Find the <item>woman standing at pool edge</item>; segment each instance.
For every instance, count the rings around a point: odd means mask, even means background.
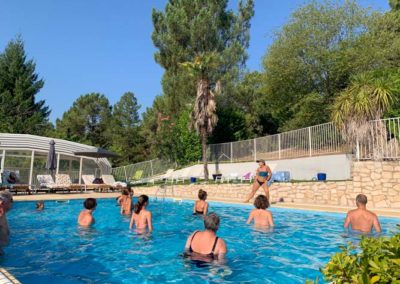
[[[260,164],[256,172],[256,174],[252,187],[252,189],[247,198],[244,202],[247,203],[252,199],[259,188],[262,187],[264,190],[266,196],[270,201],[268,182],[272,177],[272,172],[270,168],[266,164],[264,159],[261,159],[256,161]]]
[[[149,232],[152,232],[153,228],[152,223],[152,215],[150,211],[146,210],[146,208],[148,205],[148,201],[149,199],[147,195],[140,195],[137,202],[134,207],[134,211],[132,215],[129,228],[132,229],[134,223],[136,226],[136,230],[141,233],[145,232],[145,231],[147,227]]]

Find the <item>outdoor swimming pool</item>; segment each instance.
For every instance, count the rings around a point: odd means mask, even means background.
[[[42,212],[36,212],[34,202],[16,202],[8,217],[12,233],[12,240],[0,262],[0,266],[5,267],[23,283],[142,283],[159,283],[171,281],[182,283],[228,282],[265,283],[303,283],[307,278],[312,279],[320,275],[318,268],[324,265],[332,253],[349,240],[342,228],[343,214],[329,214],[296,210],[272,209],[275,219],[276,227],[271,232],[260,232],[245,224],[248,214],[253,207],[215,203],[210,203],[211,210],[219,214],[222,219],[218,235],[226,240],[228,247],[227,263],[223,265],[211,265],[197,266],[180,256],[189,234],[197,229],[204,229],[201,218],[191,215],[193,203],[151,200],[149,210],[153,211],[154,233],[148,237],[136,235],[128,229],[129,219],[120,215],[114,199],[100,199],[95,213],[96,225],[90,229],[79,228],[76,224],[77,215],[82,208],[82,200],[71,201],[67,203],[46,202],[46,209]],[[395,225],[400,219],[381,218],[384,233],[389,234],[395,231]]]

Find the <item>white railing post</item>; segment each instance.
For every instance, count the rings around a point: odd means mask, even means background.
[[[356,146],[356,155],[357,161],[360,161],[360,147],[358,138],[357,137]]]
[[[83,157],[80,157],[80,161],[79,174],[79,184],[83,183],[81,182],[82,178],[82,174],[83,162]]]
[[[309,155],[311,158],[312,154],[312,144],[311,131],[311,127],[308,127],[309,144]]]
[[[152,161],[154,160],[150,160],[151,174],[152,178],[154,176],[153,165]]]
[[[127,166],[123,166],[125,178],[125,181],[128,182],[127,174],[126,167]]]
[[[278,158],[281,159],[281,136],[282,135],[278,134]]]
[[[60,173],[59,172],[59,168],[60,160],[60,153],[57,154],[57,159],[56,174]]]
[[[230,158],[231,162],[230,160],[231,164],[233,161],[233,144],[234,143],[230,142],[230,156],[231,160]]]
[[[257,159],[257,149],[256,144],[256,140],[254,137],[253,141],[254,145],[254,161],[258,160]]]
[[[5,160],[5,156],[6,152],[4,148],[2,152],[1,168],[0,174],[1,173],[3,173],[4,169]]]
[[[36,151],[32,150],[31,157],[30,169],[29,178],[29,185],[32,185],[33,173],[34,160],[35,152]]]

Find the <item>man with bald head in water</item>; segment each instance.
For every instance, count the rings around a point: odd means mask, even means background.
[[[352,229],[365,233],[370,233],[373,227],[377,233],[381,233],[381,227],[378,219],[376,214],[366,209],[367,197],[363,194],[358,194],[356,198],[356,202],[357,208],[348,212],[346,219],[345,218],[344,228],[348,228],[350,224]]]

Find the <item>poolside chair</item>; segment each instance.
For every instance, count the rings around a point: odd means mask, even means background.
[[[7,189],[16,194],[20,192],[31,194],[31,186],[28,184],[19,183],[19,178],[18,174],[14,172],[15,178],[16,176],[15,183],[10,182],[9,178],[12,172],[13,171],[5,170],[1,175],[1,182],[2,180],[1,186],[2,188]]]
[[[144,179],[142,179],[143,174],[143,170],[138,170],[138,172],[137,170],[133,176],[132,175],[131,182],[133,184],[139,184],[144,183]]]
[[[93,184],[94,179],[95,179],[94,175],[82,175],[82,180],[84,181],[84,185],[85,191],[88,190],[96,190],[100,191],[111,190],[113,189],[111,185],[105,184]]]
[[[252,173],[250,172],[249,172],[245,174],[241,177],[241,180],[240,178],[241,183],[246,182],[247,182],[251,183],[253,179],[254,178]]]
[[[68,192],[73,191],[78,191],[82,192],[85,188],[84,185],[78,184],[73,184],[68,174],[56,174],[56,184],[63,185]]]
[[[224,183],[224,181],[227,181],[229,184],[229,182],[234,181],[238,181],[239,177],[240,176],[236,173],[231,173],[227,176],[222,178]]]
[[[127,188],[127,183],[123,182],[115,181],[115,179],[113,175],[104,175],[103,173],[102,178],[105,184],[111,185],[114,189],[122,189]]]
[[[64,190],[64,185],[60,185],[55,183],[51,175],[47,174],[45,175],[37,175],[37,180],[39,184],[39,188],[36,188],[35,192],[41,191],[44,192],[54,192]]]
[[[177,176],[173,177],[171,183],[175,182],[176,183],[182,182],[182,183],[186,182],[184,181],[189,179],[188,173],[189,175],[189,170],[191,169],[187,168],[178,172]]]
[[[152,183],[153,185],[158,182],[162,182],[167,183],[171,176],[174,171],[174,169],[169,169],[164,173],[166,174],[159,175],[152,178],[148,180],[148,183]]]

